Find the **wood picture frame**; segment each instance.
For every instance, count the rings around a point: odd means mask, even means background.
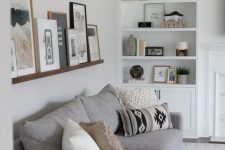
[[[67,49],[66,33],[67,27],[67,14],[62,12],[60,12],[48,11],[48,19],[56,20],[57,22],[58,39],[59,51],[60,67],[61,68],[67,67],[68,66]]]
[[[14,40],[16,56],[17,66],[17,70],[18,76],[22,76],[30,74],[36,73],[35,53],[34,46],[34,39],[33,14],[32,0],[22,0],[24,1],[18,0],[14,0],[12,1],[11,2],[11,39]]]
[[[176,84],[177,82],[177,69],[171,68],[167,70],[167,83],[172,84]]]
[[[79,59],[79,63],[85,63],[89,61],[90,60],[89,57],[88,44],[87,27],[87,20],[86,5],[78,3],[72,2],[70,2],[70,28],[72,29],[76,29],[78,33],[78,45]]]
[[[170,66],[154,66],[153,68],[154,72],[153,70],[154,74],[154,80],[153,78],[154,83],[166,83],[167,82],[167,78],[168,68],[169,70]]]
[[[90,61],[94,61],[101,60],[100,46],[99,42],[98,29],[97,25],[89,24],[87,26],[88,42],[88,47],[90,56],[88,57],[90,57]]]

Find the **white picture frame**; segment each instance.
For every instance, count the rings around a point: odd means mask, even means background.
[[[38,51],[37,52],[37,59],[39,62],[39,66],[38,67],[40,72],[44,72],[58,69],[60,68],[59,55],[58,39],[57,24],[56,20],[40,19],[35,19],[36,31],[36,37],[37,35],[36,41],[37,39],[36,46]]]
[[[18,76],[17,63],[16,57],[15,42],[14,40],[11,40],[11,78],[14,78]]]
[[[17,67],[17,76],[22,76],[30,74],[36,73],[34,44],[33,31],[33,19],[32,4],[32,0],[22,0],[24,1],[18,0],[11,0],[11,39],[14,40],[15,49],[16,53]],[[21,18],[23,18],[23,21],[21,21]]]
[[[155,66],[153,67],[154,69],[154,82],[157,83],[166,83],[167,81],[167,70],[171,67],[169,66]]]
[[[97,25],[92,25],[88,24],[87,27],[88,39],[89,49],[90,57],[90,61],[96,61],[101,59],[100,50],[99,42],[98,31]]]
[[[78,35],[77,30],[73,29],[67,29],[67,44],[68,50],[67,48],[68,52],[67,50],[68,58],[68,62],[69,66],[74,66],[79,64],[79,58],[78,53],[79,55],[78,48]]]
[[[165,5],[162,3],[154,3],[156,4],[148,3],[150,4],[145,4],[144,7],[144,18],[145,22],[150,22],[152,23],[152,27],[155,28],[160,28],[161,26],[161,24],[164,19],[165,9]]]

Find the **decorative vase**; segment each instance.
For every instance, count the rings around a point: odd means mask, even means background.
[[[135,37],[133,37],[135,36],[131,34],[128,39],[127,42],[125,54],[125,56],[136,56],[137,52],[137,41]]]
[[[188,80],[188,75],[178,75],[178,84],[187,84]]]

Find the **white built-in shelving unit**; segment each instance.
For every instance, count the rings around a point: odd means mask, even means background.
[[[183,113],[184,117],[184,137],[197,137],[197,98],[197,77],[198,49],[198,34],[199,30],[198,25],[198,0],[120,0],[120,20],[118,60],[118,85],[124,87],[150,87],[156,89],[158,97],[159,103],[168,102],[169,105],[172,111],[178,111]],[[144,5],[149,3],[164,3],[165,7],[165,13],[170,13],[174,11],[177,11],[185,15],[184,16],[183,20],[185,24],[184,28],[138,28],[138,22],[144,21]],[[180,66],[187,66],[191,68],[191,73],[189,76],[188,84],[185,85],[160,83],[153,83],[153,66],[164,66],[166,65],[174,68]],[[164,56],[123,56],[123,52],[127,38],[132,34],[137,38],[143,39],[147,42],[147,46],[157,46],[164,47]],[[134,65],[141,65],[144,69],[144,77],[146,81],[141,84],[129,84],[130,74],[129,75],[130,68]],[[181,41],[185,41],[189,43],[189,56],[180,57],[176,56],[176,43]]]

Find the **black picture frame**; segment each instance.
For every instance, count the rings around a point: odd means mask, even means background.
[[[77,46],[84,48],[81,50],[82,49],[77,50],[79,51],[79,63],[85,63],[90,61],[90,53],[88,47],[88,43],[87,26],[87,19],[86,6],[87,5],[78,3],[72,2],[69,3],[70,21],[70,28],[72,29],[76,29],[78,32],[78,38],[84,38],[83,35],[85,35],[85,39],[81,40],[78,41],[78,44],[84,44],[81,46]],[[83,20],[81,19],[84,19],[84,23],[79,23],[85,25],[81,27],[82,26],[77,27],[75,23],[75,17],[80,18],[82,22]],[[84,12],[83,16],[78,12],[76,13],[78,14],[74,14],[74,11],[76,6],[79,7],[83,7],[83,12]],[[85,43],[80,43],[79,41],[85,41]],[[84,33],[80,34],[82,33],[80,32],[86,32]],[[81,17],[85,17],[83,18]]]
[[[162,47],[147,47],[145,48],[146,54],[146,56],[164,56],[164,48]]]

